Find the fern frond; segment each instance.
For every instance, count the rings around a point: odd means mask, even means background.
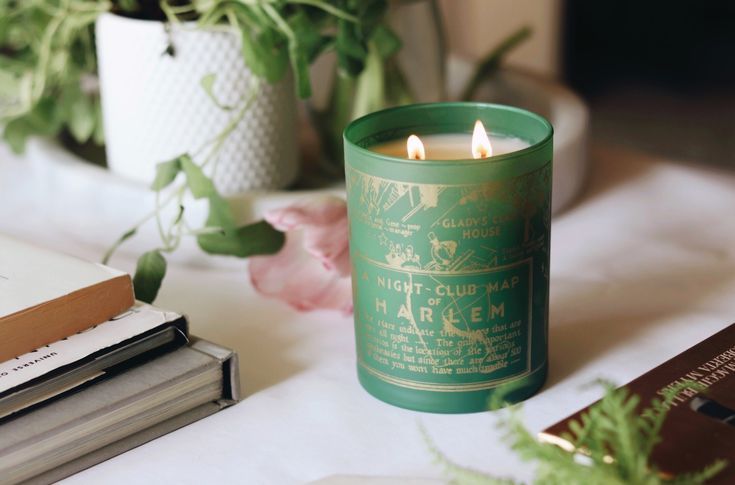
[[[663,394],[663,400],[654,398],[648,407],[641,412],[641,419],[642,425],[645,431],[645,442],[643,451],[646,455],[650,455],[655,447],[660,441],[660,431],[667,416],[673,402],[682,391],[689,389],[699,392],[703,391],[706,387],[701,384],[691,380],[685,380],[665,390]]]
[[[710,480],[720,473],[723,469],[727,467],[728,463],[726,460],[716,460],[716,461],[697,472],[682,474],[669,481],[665,482],[668,484],[675,485],[684,485],[703,484]]]
[[[451,477],[451,483],[459,485],[521,485],[521,483],[508,478],[499,478],[488,475],[476,470],[456,464],[444,455],[436,446],[423,425],[419,425],[419,429],[422,435],[427,447],[435,462],[443,468],[446,475]]]
[[[605,392],[603,398],[569,424],[570,433],[564,433],[563,438],[574,446],[574,453],[551,444],[541,443],[524,425],[517,405],[506,410],[507,415],[499,422],[499,426],[504,432],[504,438],[523,461],[532,462],[536,467],[535,483],[546,485],[693,485],[702,484],[713,478],[728,465],[725,461],[719,460],[699,471],[680,475],[672,479],[664,479],[650,459],[655,446],[660,440],[660,432],[671,405],[680,392],[687,388],[701,391],[701,386],[686,381],[666,391],[661,399],[653,399],[641,413],[637,412],[641,398],[625,388],[617,389],[610,383],[602,382]],[[449,475],[454,477],[454,483],[473,485],[501,485],[516,484],[512,479],[495,478],[471,469],[459,466],[446,458],[433,444],[422,427],[425,439],[436,461],[441,464]],[[507,392],[498,394],[507,396]]]

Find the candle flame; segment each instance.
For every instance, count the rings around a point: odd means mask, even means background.
[[[410,135],[407,140],[407,155],[409,159],[418,160],[425,160],[426,157],[424,145],[418,136],[414,135]]]
[[[472,154],[474,159],[488,158],[493,155],[492,147],[483,123],[478,119],[475,124],[472,139]]]

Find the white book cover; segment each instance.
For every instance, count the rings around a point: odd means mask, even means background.
[[[25,243],[0,234],[0,319],[24,310],[67,295],[76,291],[117,277],[126,276],[124,272],[99,264],[86,261],[64,254]]]
[[[125,273],[100,264],[89,262],[64,254],[41,248],[0,235],[0,361],[5,361],[103,322],[131,307],[135,303],[131,278]]]
[[[179,314],[162,310],[139,302],[136,306],[106,322],[13,359],[0,363],[0,394],[22,384],[47,374],[61,367],[78,361],[96,352],[105,349],[171,321],[181,318]]]

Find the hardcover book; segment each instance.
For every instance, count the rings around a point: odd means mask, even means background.
[[[147,359],[186,344],[188,340],[188,324],[183,316],[140,303],[126,312],[92,328],[13,359],[0,363],[0,422],[15,413],[110,376],[129,366],[132,362]]]
[[[171,352],[0,425],[0,482],[4,484],[49,484],[218,411],[237,402],[239,398],[239,381],[237,357],[234,352],[207,341],[195,339],[191,345]]]
[[[641,397],[641,407],[646,406],[654,398],[662,399],[667,389],[693,381],[706,388],[701,393],[689,387],[678,393],[661,430],[662,441],[653,449],[652,460],[667,476],[700,470],[718,459],[726,459],[729,465],[709,483],[735,483],[735,323],[634,380],[624,387]],[[585,408],[539,433],[539,440],[558,445],[571,451],[575,450],[565,436],[569,431],[570,420],[579,421],[580,417],[589,408]]]
[[[91,263],[66,255],[37,247],[0,235],[0,361],[8,360],[101,323],[130,308],[134,302],[132,283],[129,275],[100,264]]]

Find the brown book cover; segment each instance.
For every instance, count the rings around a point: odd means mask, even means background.
[[[0,235],[0,361],[5,361],[79,332],[106,321],[130,308],[134,303],[132,283],[129,275],[111,268],[31,245]]]
[[[735,323],[625,385],[632,393],[640,395],[642,408],[648,405],[655,396],[661,398],[666,389],[685,381],[694,381],[707,388],[701,394],[688,388],[677,395],[661,430],[662,441],[654,449],[652,460],[665,474],[677,474],[700,470],[717,459],[726,459],[729,465],[709,483],[721,484],[735,483]],[[539,439],[568,449],[572,446],[560,437],[569,431],[568,425],[571,420],[577,420],[589,408],[585,408],[539,433]]]

